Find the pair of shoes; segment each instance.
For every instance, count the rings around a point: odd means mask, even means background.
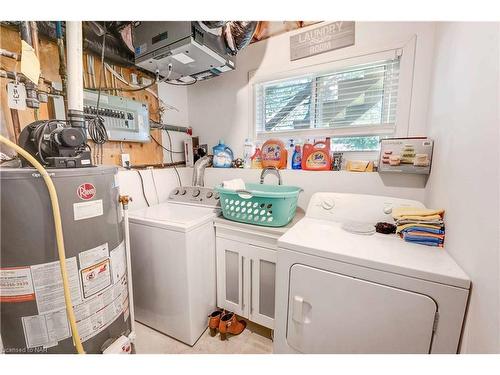
[[[216,334],[218,329],[220,333],[221,340],[227,340],[227,334],[238,335],[243,332],[246,327],[246,321],[242,320],[239,321],[234,313],[230,312],[222,311],[218,310],[213,312],[209,316],[209,325],[210,334],[213,338]]]

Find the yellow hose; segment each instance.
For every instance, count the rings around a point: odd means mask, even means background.
[[[72,333],[73,341],[79,354],[85,354],[80,338],[73,309],[70,292],[67,272],[64,242],[59,204],[56,190],[52,180],[43,166],[30,154],[22,148],[8,139],[1,135],[0,136],[0,142],[14,149],[19,154],[24,157],[27,161],[34,166],[43,178],[48,190],[52,206],[57,245],[60,264],[60,268],[62,277],[67,316],[71,327]]]

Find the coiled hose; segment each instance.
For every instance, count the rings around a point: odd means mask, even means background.
[[[80,338],[73,309],[70,292],[66,264],[66,260],[62,227],[59,203],[56,190],[53,182],[48,173],[40,163],[28,152],[13,142],[1,135],[0,136],[0,142],[13,149],[35,167],[43,178],[48,190],[52,207],[59,259],[61,273],[63,284],[64,295],[67,315],[71,328],[73,340],[75,346],[78,354],[85,354]]]

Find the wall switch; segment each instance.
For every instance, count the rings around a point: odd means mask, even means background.
[[[120,159],[122,167],[129,168],[131,167],[130,162],[130,154],[129,154],[124,153],[120,154]]]

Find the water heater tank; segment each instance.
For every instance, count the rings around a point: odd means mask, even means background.
[[[38,172],[30,168],[0,168],[1,194],[0,318],[1,338],[6,353],[75,353],[65,307],[51,205],[46,185]],[[49,170],[58,194],[64,235],[70,290],[78,328],[86,353],[101,353],[110,342],[130,332],[130,324],[123,222],[118,200],[117,167],[100,166],[91,168]]]

